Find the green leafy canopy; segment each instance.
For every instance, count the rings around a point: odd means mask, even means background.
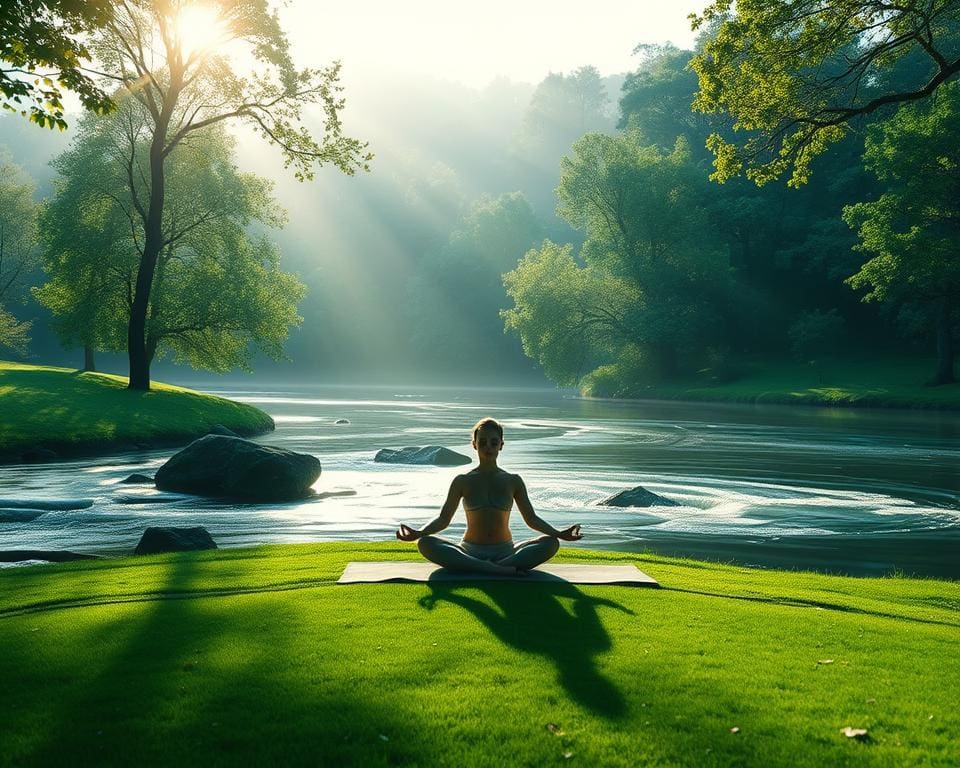
[[[717,31],[691,63],[700,81],[693,107],[701,112],[720,112],[731,116],[734,130],[746,134],[742,140],[731,141],[714,132],[707,144],[715,156],[714,179],[722,182],[742,172],[760,185],[789,173],[792,187],[808,181],[812,160],[845,136],[853,121],[889,106],[925,98],[960,71],[960,3],[955,0],[908,0],[893,5],[883,0],[738,0],[734,12],[732,0],[718,0],[690,18],[695,29],[716,24]],[[916,55],[925,63],[910,82],[892,82],[887,78],[892,64],[908,55]]]
[[[108,0],[16,0],[0,4],[0,104],[6,110],[18,112],[40,126],[63,130],[67,127],[63,101],[65,91],[76,92],[85,108],[101,113],[113,109],[113,102],[105,88],[88,68],[92,56],[87,43],[88,35],[101,29],[111,20],[113,3]]]

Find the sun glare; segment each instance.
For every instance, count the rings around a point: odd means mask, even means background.
[[[227,25],[220,15],[220,9],[214,5],[202,3],[194,3],[183,6],[178,12],[175,23],[175,29],[183,59],[204,55],[215,50],[227,40],[228,34]]]

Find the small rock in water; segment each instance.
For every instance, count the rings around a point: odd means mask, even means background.
[[[599,505],[625,507],[677,506],[681,506],[678,502],[658,495],[645,489],[640,485],[632,489],[620,492],[600,502]]]
[[[143,474],[135,473],[120,481],[121,484],[154,484],[154,478]]]
[[[398,450],[390,449],[382,449],[375,454],[374,462],[443,466],[456,466],[471,463],[472,460],[468,457],[440,446],[428,446],[424,447],[406,447]]]
[[[351,423],[348,419],[342,418],[338,419],[333,423],[336,425],[348,425]]]

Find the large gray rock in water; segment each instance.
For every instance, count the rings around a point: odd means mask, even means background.
[[[320,476],[321,464],[314,456],[298,453],[282,448],[262,445],[240,438],[215,435],[208,435],[195,441],[173,456],[155,474],[155,485],[160,490],[261,501],[302,498],[310,495],[312,485]]]
[[[143,555],[173,552],[217,549],[217,545],[204,527],[148,527],[145,531],[135,550],[134,555]]]
[[[440,446],[428,446],[424,447],[406,447],[398,450],[388,449],[382,449],[375,454],[374,462],[444,466],[455,466],[472,463],[472,460],[468,457]]]
[[[658,495],[645,489],[640,486],[620,492],[600,502],[601,505],[623,507],[680,506],[678,502]]]

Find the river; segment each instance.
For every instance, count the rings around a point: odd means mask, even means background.
[[[438,444],[470,455],[469,427],[485,414],[501,419],[507,433],[500,465],[523,476],[539,514],[558,527],[582,522],[585,538],[574,546],[690,556],[750,565],[865,575],[900,572],[960,579],[960,414],[801,407],[658,402],[585,401],[548,390],[334,387],[250,387],[218,391],[271,413],[278,428],[261,441],[316,455],[324,465],[313,500],[278,504],[248,505],[165,494],[118,482],[133,472],[153,473],[173,451],[147,451],[65,462],[0,467],[0,497],[22,499],[92,499],[89,509],[46,512],[30,521],[0,522],[0,549],[62,549],[110,555],[130,553],[147,525],[206,526],[220,546],[343,540],[388,541],[400,521],[419,526],[434,516],[458,468],[415,467],[373,463],[378,448]],[[598,505],[606,496],[638,485],[679,502],[681,506],[622,509]],[[455,539],[464,530],[461,512],[447,533]],[[515,513],[512,527],[518,539],[529,533]]]

